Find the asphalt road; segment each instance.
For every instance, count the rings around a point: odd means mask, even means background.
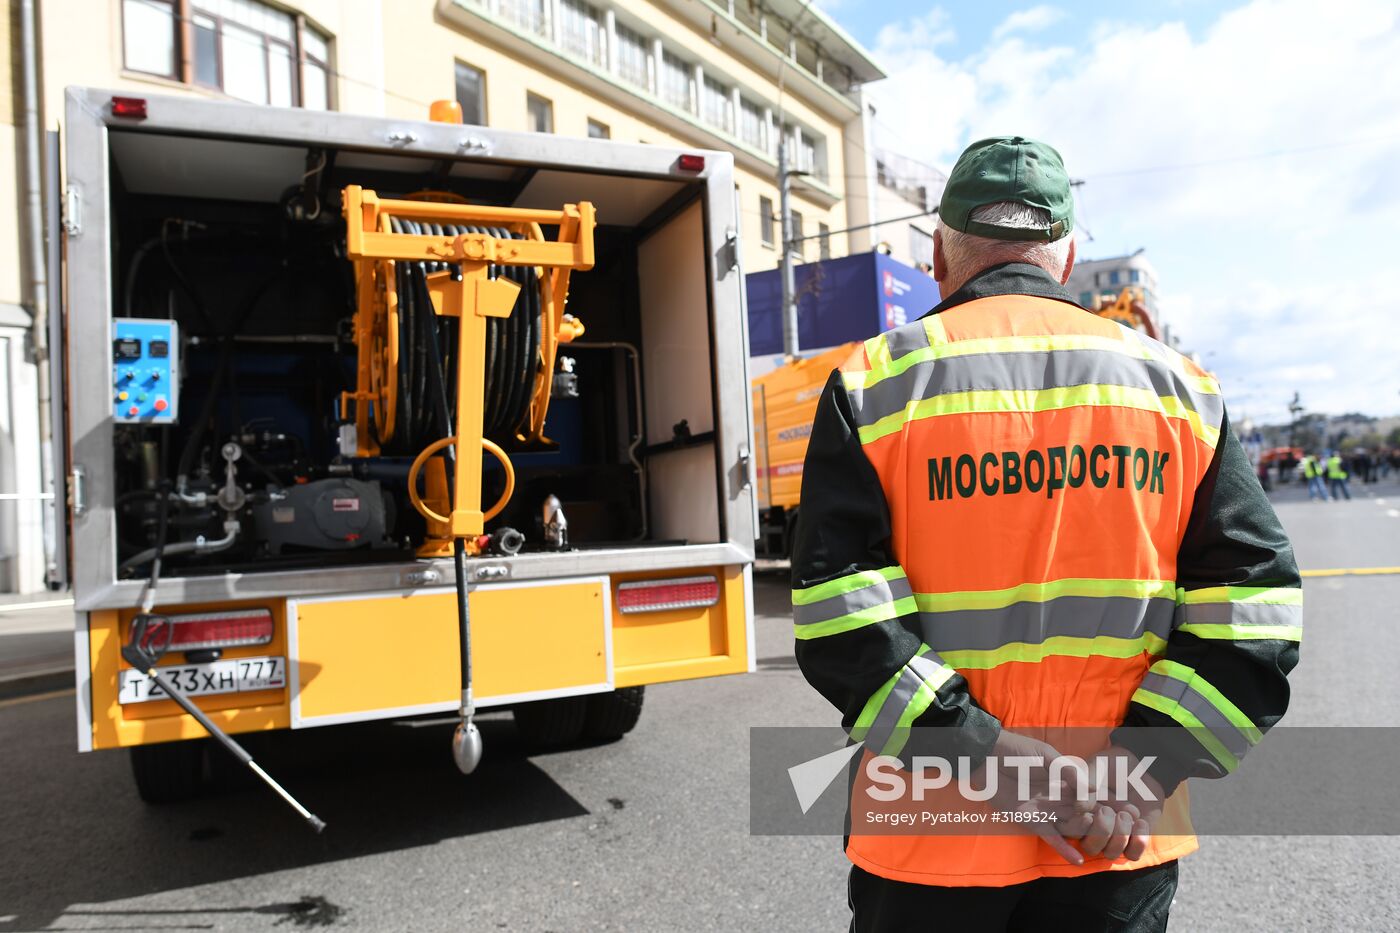
[[[75,754],[71,694],[0,702],[0,930],[283,930],[318,926],[349,930],[842,930],[848,921],[839,839],[749,836],[748,728],[755,725],[830,724],[833,716],[793,664],[784,580],[764,575],[757,585],[757,674],[651,688],[640,727],[621,742],[541,755],[526,755],[507,717],[485,720],[485,763],[471,779],[457,775],[447,755],[451,725],[338,727],[264,738],[253,751],[331,824],[324,837],[313,837],[268,793],[235,780],[200,802],[152,810],[137,800],[122,753]],[[1400,837],[1257,837],[1203,839],[1202,851],[1184,861],[1173,930],[1400,929]],[[1391,635],[1400,596],[1400,575],[1315,577],[1307,584],[1307,635],[1288,722],[1294,725],[1400,725],[1400,642]],[[1279,508],[1306,569],[1400,566],[1400,485],[1354,490],[1352,503],[1306,503],[1293,488],[1279,493]]]

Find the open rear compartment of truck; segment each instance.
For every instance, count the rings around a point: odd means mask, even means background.
[[[748,385],[730,155],[435,124],[154,97],[124,106],[106,91],[70,89],[66,130],[64,355],[71,575],[77,606],[79,744],[84,750],[164,742],[204,733],[119,657],[143,598],[178,625],[165,665],[182,670],[202,709],[231,733],[450,711],[458,706],[457,623],[450,552],[432,553],[430,526],[409,501],[409,464],[442,435],[441,407],[461,371],[483,379],[483,434],[510,459],[514,489],[470,563],[476,704],[489,707],[606,693],[649,683],[746,671],[753,665],[749,573],[753,536]],[[363,384],[355,318],[359,286],[347,250],[341,198],[350,185],[396,201],[553,211],[588,201],[597,211],[592,269],[572,273],[565,324],[573,338],[543,372],[547,334],[536,267],[492,267],[522,287],[510,317],[490,320],[482,361],[455,358],[456,320],[435,315],[425,282],[457,274],[450,262],[399,263],[385,289],[397,305],[398,328],[375,336],[375,353],[394,355],[393,390],[371,403],[343,398]],[[403,233],[512,235],[502,228],[403,222]],[[489,505],[506,492],[507,470],[485,455],[480,500]],[[369,405],[372,456],[356,432],[355,405]],[[540,379],[549,397],[541,431],[522,430],[540,401]],[[162,553],[159,583],[148,594],[153,552]]]

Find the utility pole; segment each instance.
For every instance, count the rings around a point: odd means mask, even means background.
[[[1305,410],[1300,401],[1300,393],[1295,391],[1293,398],[1289,404],[1288,408],[1291,418],[1289,429],[1289,448],[1295,447],[1297,443],[1297,435],[1299,423],[1299,416]]]
[[[794,176],[807,174],[800,171],[791,171],[788,167],[788,145],[786,135],[780,126],[780,137],[778,145],[778,177],[780,200],[781,251],[780,262],[782,289],[782,313],[784,354],[788,360],[795,358],[799,349],[798,313],[793,256],[794,242],[791,205],[791,183]]]

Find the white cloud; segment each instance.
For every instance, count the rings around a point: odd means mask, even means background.
[[[993,33],[993,40],[1000,39],[1014,32],[1037,32],[1045,29],[1062,19],[1065,15],[1063,10],[1053,6],[1044,4],[1012,13],[996,27]]]
[[[952,32],[942,11],[883,29],[875,53],[892,78],[869,89],[878,106],[876,142],[946,169],[969,139],[1001,134],[1033,135],[1058,146],[1073,176],[1085,178],[1079,219],[1096,237],[1080,249],[1091,258],[1146,247],[1162,278],[1163,317],[1225,382],[1233,407],[1247,406],[1256,420],[1280,417],[1295,387],[1312,409],[1389,411],[1400,410],[1400,295],[1390,285],[1395,217],[1400,197],[1392,166],[1400,161],[1400,8],[1388,0],[1253,0],[1223,14],[1197,36],[1172,21],[1149,27],[1104,22],[1086,26],[1083,47],[1045,45],[1001,27],[987,47],[957,58],[948,45],[916,41]],[[1169,171],[1121,173],[1161,167]]]

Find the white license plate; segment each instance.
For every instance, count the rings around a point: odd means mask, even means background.
[[[178,690],[190,697],[280,688],[286,685],[286,661],[284,657],[260,657],[222,660],[200,664],[162,666],[158,670],[173,683]],[[167,693],[151,678],[141,671],[129,669],[119,672],[119,702],[125,705],[169,698]]]

